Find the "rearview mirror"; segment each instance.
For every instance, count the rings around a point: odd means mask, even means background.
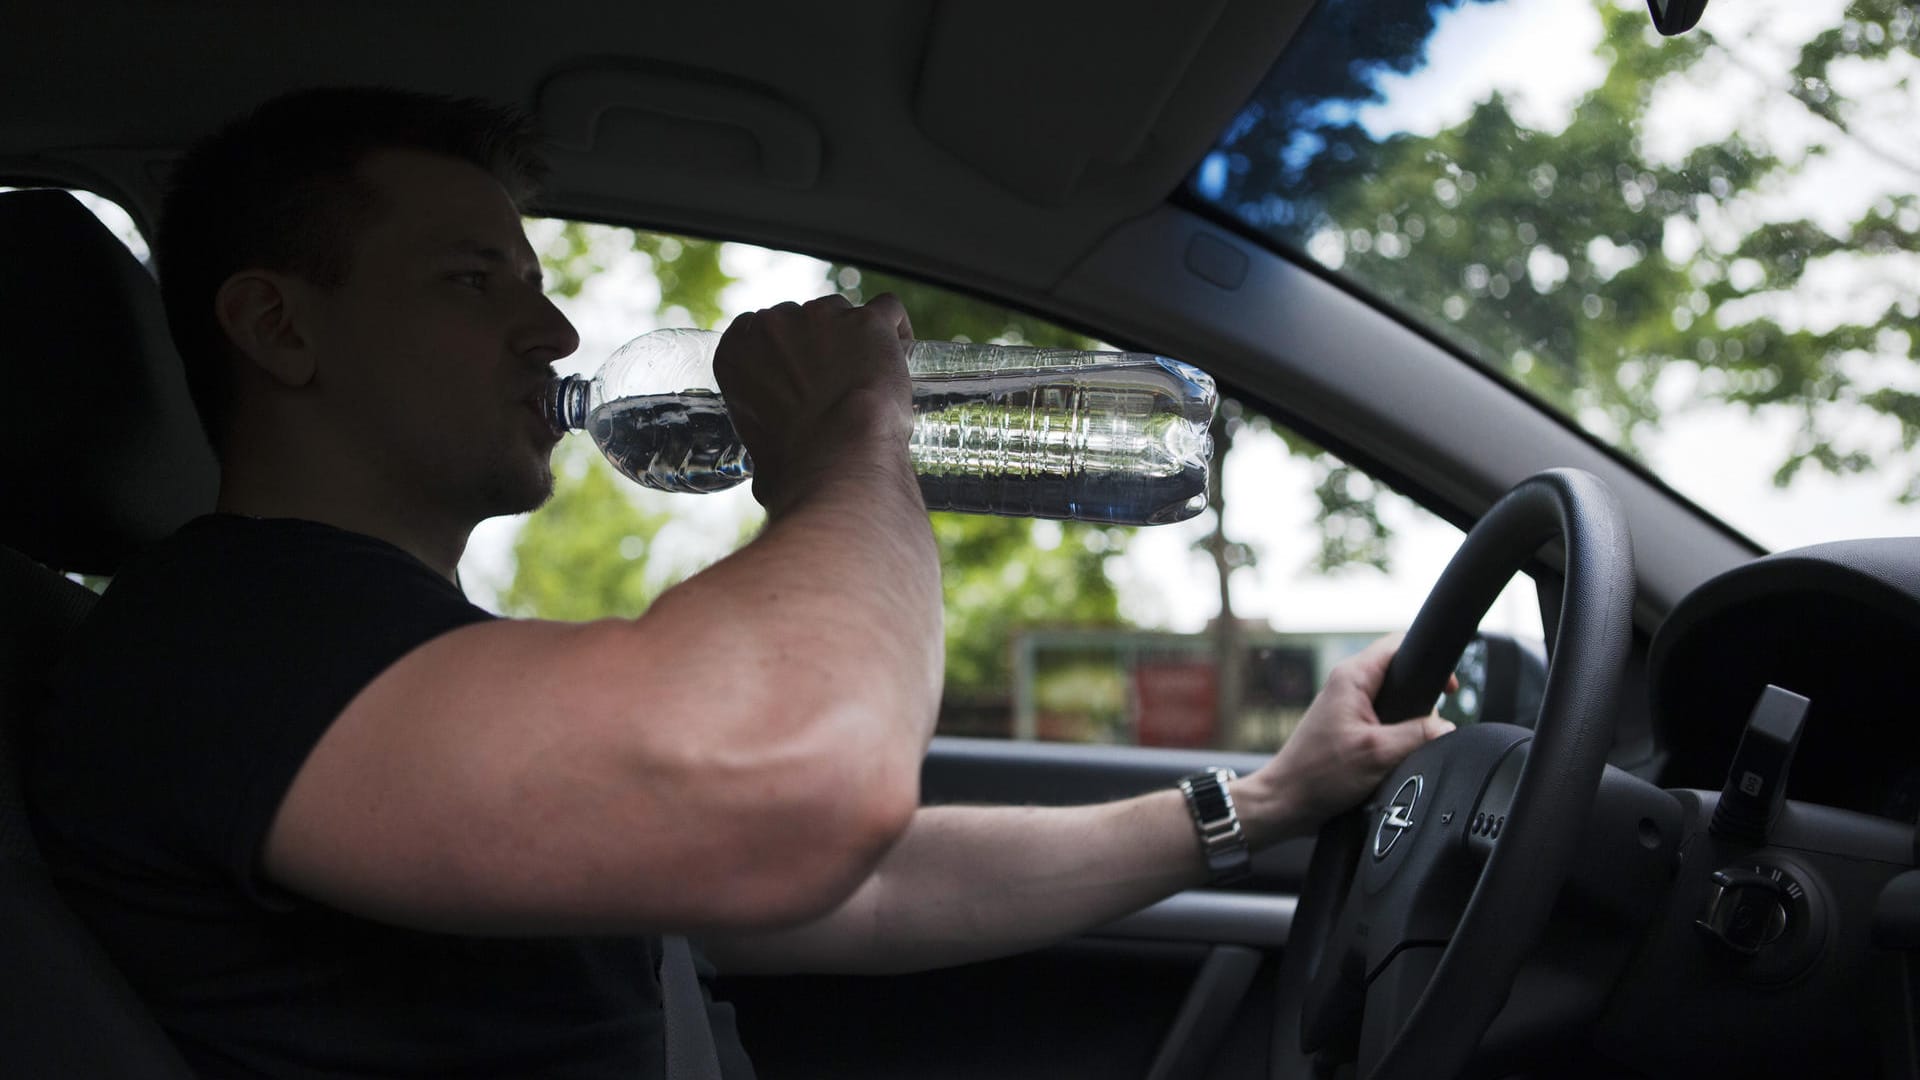
[[[1648,7],[1657,31],[1664,36],[1674,36],[1692,29],[1699,21],[1706,5],[1706,0],[1648,0]]]

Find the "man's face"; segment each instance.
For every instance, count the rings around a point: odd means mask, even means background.
[[[372,471],[396,497],[416,499],[470,520],[536,508],[552,491],[549,455],[556,440],[536,404],[554,363],[579,345],[574,328],[542,293],[540,264],[526,239],[517,209],[503,188],[485,171],[455,159],[406,150],[370,155],[357,172],[382,194],[377,220],[353,238],[345,283],[317,298],[315,335],[321,361],[315,382],[331,424],[340,425],[349,445],[367,450]]]

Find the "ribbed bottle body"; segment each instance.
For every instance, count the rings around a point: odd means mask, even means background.
[[[1204,509],[1211,444],[1208,432],[1216,401],[1212,380],[1188,364],[1145,354],[1089,352],[919,341],[909,352],[916,420],[908,451],[929,509],[1131,524],[1156,524],[1186,519]],[[679,492],[711,492],[734,486],[752,475],[752,460],[735,432],[711,376],[711,347],[718,336],[671,330],[641,337],[617,352],[597,378],[585,402],[573,386],[574,410],[565,426],[584,426],[619,471],[647,487]]]

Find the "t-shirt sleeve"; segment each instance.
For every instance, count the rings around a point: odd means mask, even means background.
[[[165,584],[154,589],[141,582],[109,633],[136,634],[154,626],[179,628],[141,642],[123,640],[106,648],[123,659],[139,654],[129,690],[144,684],[164,698],[137,703],[130,709],[148,731],[120,743],[146,756],[146,804],[160,810],[153,839],[187,862],[225,878],[252,901],[276,908],[289,907],[296,899],[264,878],[259,861],[267,831],[291,783],[320,737],[359,692],[405,654],[442,634],[493,617],[466,600],[454,586],[399,549],[370,538],[306,522],[256,522],[242,519],[228,523],[176,564],[147,571]],[[153,603],[167,611],[137,611]]]

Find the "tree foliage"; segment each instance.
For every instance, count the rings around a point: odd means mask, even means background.
[[[608,269],[615,260],[636,252],[645,258],[661,292],[656,312],[665,318],[683,312],[685,321],[702,328],[715,328],[724,315],[720,293],[735,280],[721,265],[721,242],[567,221],[538,253],[548,277],[548,291],[568,298],[578,297],[589,280]]]
[[[580,621],[612,616],[635,617],[645,610],[664,588],[698,566],[677,566],[656,556],[655,543],[673,516],[668,512],[643,507],[619,488],[630,483],[617,475],[588,443],[569,439],[555,453],[556,480],[554,497],[538,512],[530,516],[515,542],[516,570],[510,587],[500,596],[504,612],[514,615]]]
[[[1632,453],[1675,412],[1711,403],[1794,411],[1801,432],[1777,464],[1776,482],[1785,485],[1807,464],[1842,474],[1874,468],[1900,470],[1908,500],[1920,499],[1920,476],[1908,452],[1920,438],[1920,396],[1888,381],[1873,360],[1909,356],[1920,338],[1914,256],[1920,252],[1920,200],[1888,195],[1836,232],[1808,216],[1778,216],[1797,175],[1841,145],[1861,149],[1920,182],[1920,153],[1908,134],[1890,140],[1862,120],[1871,111],[1841,94],[1835,72],[1895,58],[1910,66],[1920,47],[1920,13],[1898,0],[1858,0],[1842,24],[1807,41],[1789,70],[1763,70],[1745,41],[1721,41],[1706,32],[1665,40],[1652,33],[1643,4],[1599,3],[1606,79],[1583,98],[1558,133],[1529,128],[1495,92],[1460,122],[1430,135],[1373,133],[1361,121],[1365,106],[1382,100],[1381,75],[1418,69],[1437,20],[1462,0],[1324,5],[1322,30],[1349,33],[1353,49],[1294,50],[1235,124],[1194,187],[1246,223],[1334,268]],[[1651,148],[1663,93],[1725,79],[1731,70],[1775,89],[1739,110],[1804,110],[1821,121],[1821,135],[1806,147],[1768,145],[1762,123],[1741,123],[1669,160]],[[1805,284],[1822,261],[1848,261],[1844,273],[1885,293],[1875,312],[1818,310]],[[1321,484],[1330,540],[1348,531],[1332,524],[1366,500],[1340,500],[1344,483]]]
[[[1117,594],[1105,571],[1105,561],[1126,545],[1126,530],[1079,524],[1036,523],[1029,520],[936,512],[931,517],[943,571],[947,686],[962,693],[989,694],[1005,691],[1011,683],[1009,646],[1019,629],[1050,626],[1097,627],[1122,626]]]

